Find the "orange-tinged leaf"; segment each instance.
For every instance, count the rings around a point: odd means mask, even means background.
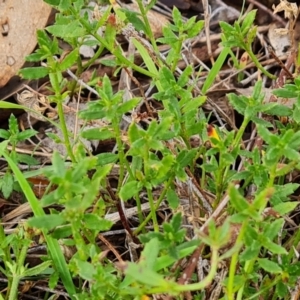
[[[213,140],[217,140],[220,141],[220,138],[216,130],[212,125],[208,125],[207,128],[207,133],[209,138],[210,138],[212,146],[215,147],[216,145],[213,141]]]

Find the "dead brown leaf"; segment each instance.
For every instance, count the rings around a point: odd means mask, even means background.
[[[25,61],[25,57],[31,53],[36,45],[36,30],[44,27],[46,24],[51,12],[51,7],[41,0],[0,0],[0,87],[4,86],[19,70],[23,65]]]

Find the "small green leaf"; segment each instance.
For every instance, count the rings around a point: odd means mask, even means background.
[[[300,122],[300,107],[296,106],[293,108],[293,119],[295,122],[299,124]]]
[[[1,129],[0,130],[0,138],[8,140],[6,139],[9,139],[10,135],[10,134],[7,130]]]
[[[78,49],[75,49],[67,55],[65,57],[59,64],[59,69],[60,71],[64,71],[68,69],[75,64],[78,58],[79,54]]]
[[[55,239],[59,240],[60,239],[64,239],[72,235],[72,230],[71,225],[62,225],[64,226],[60,226],[55,229],[54,230],[51,234],[51,236]]]
[[[282,216],[283,216],[288,213],[294,210],[299,204],[299,203],[295,201],[296,202],[284,202],[276,205],[272,208],[276,211]]]
[[[145,131],[139,128],[135,122],[132,122],[129,127],[128,134],[129,139],[130,143],[134,143],[136,141],[140,139],[145,135]]]
[[[108,139],[113,138],[115,137],[115,133],[111,130],[109,128],[103,127],[101,128],[94,128],[88,129],[82,132],[81,135],[82,137],[87,139],[90,140],[104,140]]]
[[[297,151],[288,147],[287,145],[285,148],[285,150],[286,150],[284,154],[285,157],[292,161],[300,161],[300,155],[299,151]]]
[[[281,281],[276,284],[276,292],[281,299],[284,299],[286,295],[290,294],[288,289],[287,284],[286,284]]]
[[[9,120],[9,130],[12,135],[16,135],[19,131],[18,122],[16,118],[13,114],[11,114]]]
[[[275,254],[288,254],[288,253],[285,248],[284,248],[281,246],[272,242],[270,239],[265,237],[262,241],[261,244],[269,251],[270,251]]]
[[[296,150],[299,149],[300,145],[300,131],[296,131],[298,132],[293,133],[293,135],[291,139],[288,144],[290,148],[292,148]]]
[[[190,79],[190,77],[194,70],[193,69],[191,65],[187,66],[179,77],[177,83],[179,86],[184,88],[189,81]]]
[[[102,108],[96,108],[95,106],[91,105],[89,105],[88,109],[84,110],[79,112],[79,116],[81,119],[88,120],[95,120],[104,118],[106,114],[105,110]]]
[[[117,113],[122,114],[124,114],[130,111],[135,108],[140,101],[142,99],[138,98],[135,98],[131,99],[119,105],[117,109]]]
[[[155,267],[155,263],[158,256],[159,250],[159,242],[157,238],[152,238],[145,246],[144,250],[142,251],[141,256],[139,261],[139,265],[144,266],[145,266],[153,271]]]
[[[175,232],[178,232],[183,229],[180,229],[182,224],[182,217],[181,213],[176,213],[172,218],[170,224],[172,226],[172,230]]]
[[[175,5],[174,7],[173,5],[173,9],[172,14],[173,20],[175,24],[178,28],[181,28],[183,26],[182,17],[180,12]]]
[[[246,34],[249,30],[250,27],[252,26],[256,16],[257,10],[252,10],[248,13],[247,13],[242,23],[241,29],[242,33],[242,34]]]
[[[122,11],[124,12],[129,22],[134,26],[137,31],[142,31],[147,34],[147,33],[146,27],[140,18],[139,14],[137,12],[126,10],[128,9],[123,9]]]
[[[257,260],[260,267],[261,267],[266,271],[272,274],[278,274],[282,272],[282,270],[280,266],[276,263],[265,258],[263,259],[259,259]]]
[[[37,217],[33,217],[28,220],[28,224],[33,227],[35,227],[41,229],[50,230],[58,226],[62,225],[65,221],[63,216],[61,215],[53,214],[51,215],[46,215]]]
[[[46,29],[47,31],[57,37],[59,37],[65,39],[73,38],[82,37],[86,34],[86,30],[81,26],[80,22],[76,20],[77,21],[73,21],[69,22],[69,24],[60,25],[55,24],[57,25],[48,26]]]
[[[160,256],[156,259],[156,261],[154,269],[156,271],[158,271],[171,265],[176,261],[193,253],[194,250],[199,246],[200,242],[200,240],[190,240],[192,241],[182,243],[178,246],[177,246],[175,250],[178,254],[178,258],[171,257],[170,255],[166,255]]]
[[[16,156],[18,162],[24,163],[28,165],[29,166],[38,165],[39,163],[39,161],[33,157],[29,155],[20,153],[17,153]]]
[[[79,260],[77,258],[76,263],[76,264],[78,268],[78,272],[82,279],[90,281],[92,280],[94,275],[96,274],[96,270],[94,266],[90,263],[85,261]]]
[[[198,21],[196,24],[193,25],[191,29],[188,30],[188,38],[192,38],[198,35],[202,30],[205,24],[205,21],[203,20]]]
[[[179,198],[175,191],[172,189],[168,189],[166,196],[167,198],[168,203],[171,209],[176,210],[174,209],[178,208],[179,202]]]
[[[167,25],[165,28],[164,26],[162,30],[163,32],[163,37],[157,39],[158,42],[167,44],[172,45],[176,44],[178,41],[178,37]]]
[[[52,158],[53,173],[61,177],[64,177],[66,172],[65,164],[63,159],[57,151],[54,151]]]
[[[285,88],[281,88],[283,89],[277,89],[272,92],[275,96],[285,98],[296,98],[298,94],[298,91],[297,90],[293,90]]]
[[[48,52],[48,51],[51,47],[53,42],[52,41],[49,37],[45,31],[46,30],[37,30],[37,40],[40,47],[41,48],[37,51],[44,49],[45,49],[44,54]]]
[[[162,275],[158,274],[158,273],[148,269],[146,267],[142,267],[137,264],[136,264],[129,262],[125,270],[125,274],[131,277],[137,282],[141,283],[147,286],[162,286],[167,283],[166,282]]]
[[[24,68],[19,71],[20,74],[23,78],[32,80],[33,79],[38,79],[46,77],[49,73],[49,69],[46,67],[27,67],[29,68]]]
[[[111,152],[107,153],[101,153],[95,156],[98,158],[98,165],[102,166],[107,164],[114,163],[118,160],[118,154],[110,153]]]
[[[132,38],[132,41],[134,45],[137,49],[139,53],[142,57],[145,64],[149,71],[155,75],[156,78],[158,75],[158,71],[156,67],[154,62],[150,56],[149,53],[143,45],[138,41],[134,38]]]
[[[243,115],[244,115],[248,104],[248,99],[244,96],[239,96],[233,93],[228,93],[230,94],[227,94],[228,99],[230,103],[237,112]]]
[[[275,106],[264,111],[267,114],[277,116],[290,116],[293,110],[285,105],[280,105],[276,103],[276,105]]]
[[[263,140],[269,144],[272,144],[272,139],[274,135],[266,128],[260,125],[257,126],[258,133]]]
[[[42,275],[45,270],[52,264],[52,261],[46,261],[36,266],[26,270],[25,271],[22,275],[21,273],[22,276],[27,277],[39,275]]]
[[[102,65],[110,67],[116,67],[117,65],[116,60],[111,59],[107,60],[109,59],[101,59],[100,62]]]
[[[9,198],[13,190],[14,180],[13,176],[10,172],[6,172],[2,179],[2,183],[1,188],[3,195],[5,199]]]
[[[18,133],[17,138],[18,141],[24,141],[36,135],[38,132],[32,129],[28,129],[24,131]]]
[[[58,283],[59,277],[59,273],[56,271],[52,273],[48,279],[48,284],[49,288],[54,290]]]
[[[205,102],[207,97],[205,96],[199,96],[193,99],[189,99],[191,100],[185,105],[184,106],[182,110],[183,113],[188,113],[189,111],[197,109],[202,106]]]
[[[196,149],[186,150],[188,149],[183,149],[178,155],[176,159],[177,163],[179,164],[181,168],[184,168],[190,164],[195,158],[198,150]]]
[[[59,3],[58,9],[61,13],[62,12],[66,10],[70,8],[69,7],[72,5],[74,5],[74,7],[79,6],[77,5],[82,5],[79,7],[82,7],[83,3],[83,1],[82,0],[76,1],[64,0],[60,0]]]
[[[273,221],[267,224],[264,231],[264,237],[268,238],[269,240],[273,240],[279,233],[280,231],[283,227],[285,221],[283,218],[279,218],[279,219]]]
[[[110,229],[113,223],[111,221],[101,218],[94,214],[89,213],[85,214],[83,218],[84,226],[86,226],[86,228],[93,230],[102,231],[106,231]]]
[[[102,84],[102,88],[101,92],[105,93],[104,94],[103,96],[107,99],[111,100],[112,99],[114,95],[112,85],[110,80],[108,76],[105,74],[104,78],[103,76]]]
[[[222,21],[220,21],[219,24],[222,30],[225,35],[230,35],[232,32],[233,31],[235,30],[233,26],[232,27],[229,23]]]
[[[131,181],[129,182],[128,182],[123,186],[122,187],[119,194],[120,198],[124,201],[125,201],[131,198],[139,192],[141,188],[141,183],[137,181]]]
[[[230,201],[231,203],[238,212],[242,212],[249,208],[250,206],[249,204],[239,192],[232,184],[229,188],[229,192]]]
[[[243,261],[250,261],[254,259],[256,259],[259,254],[261,247],[260,243],[259,242],[254,240],[252,244],[249,246],[245,247],[245,249],[240,255],[240,260]]]

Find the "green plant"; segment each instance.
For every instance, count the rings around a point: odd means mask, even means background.
[[[238,21],[232,26],[222,21],[224,47],[200,89],[197,75],[192,65],[187,65],[183,70],[177,69],[183,43],[188,39],[193,38],[203,29],[204,23],[194,17],[183,23],[179,9],[173,8],[173,21],[164,28],[162,37],[155,40],[146,12],[154,5],[154,1],[145,6],[139,0],[140,14],[116,7],[114,1],[103,13],[92,18],[81,11],[87,7],[84,0],[47,0],[59,11],[54,24],[38,32],[38,49],[27,58],[32,62],[43,62],[43,66],[26,68],[21,71],[22,76],[32,79],[50,76],[50,99],[56,106],[68,157],[63,158],[55,151],[50,165],[37,171],[46,176],[53,188],[48,190],[38,202],[26,180],[33,172],[22,173],[17,167],[16,141],[33,136],[33,131],[19,132],[15,119],[11,117],[9,130],[0,132],[5,141],[0,144],[0,153],[8,162],[11,182],[18,181],[35,215],[27,221],[29,226],[40,229],[46,242],[48,252],[47,261],[40,266],[52,266],[49,284],[52,289],[60,279],[72,299],[147,299],[147,295],[168,293],[178,299],[183,299],[183,292],[191,292],[193,296],[200,297],[217,278],[218,267],[225,261],[229,267],[227,277],[223,283],[224,299],[267,297],[266,292],[272,290],[273,299],[284,298],[287,290],[295,284],[299,271],[293,252],[300,240],[298,232],[289,236],[284,229],[284,217],[298,205],[289,198],[300,185],[286,182],[286,176],[294,170],[299,170],[300,148],[297,111],[299,104],[299,79],[274,93],[280,96],[298,98],[293,110],[277,103],[265,103],[262,81],[256,83],[250,96],[228,94],[229,103],[243,118],[238,129],[210,125],[212,118],[202,107],[207,100],[206,94],[213,84],[228,55],[233,55],[231,47],[239,47],[245,50],[262,73],[273,78],[261,65],[251,48],[257,31],[253,24],[256,11],[249,12],[243,21]],[[115,141],[115,151],[92,155],[80,143],[72,142],[65,123],[63,104],[65,99],[81,91],[82,87],[91,91],[98,98],[89,103],[78,115],[85,123],[103,121],[101,127],[80,129],[79,138],[102,141],[110,139]],[[107,75],[100,78],[94,74],[85,86],[77,79],[98,60],[103,64],[115,67],[115,76],[122,70],[130,70],[148,77],[156,91],[150,100],[159,102],[160,109],[155,111],[144,94],[125,101],[124,91],[114,91],[111,81]],[[112,229],[113,223],[105,218],[108,208],[119,213],[122,224],[137,247],[138,261],[128,262],[120,260],[116,265],[99,245],[99,233]],[[182,226],[184,221],[181,205],[185,198],[197,201],[200,221],[214,214],[226,199],[230,199],[223,218],[208,221],[199,230],[193,227],[193,239],[188,239],[187,232]],[[198,280],[195,271],[183,286],[178,283],[181,276],[187,276],[182,262],[197,252],[211,262],[205,278]],[[17,269],[12,268],[7,246],[4,242],[2,255],[8,262],[0,271],[8,277],[15,271],[19,280],[24,274],[24,254],[29,245],[24,245],[17,260]],[[121,31],[132,41],[142,58],[145,68],[125,56],[116,37]],[[123,201],[137,206],[138,224],[133,230],[123,211]],[[262,144],[252,149],[245,146],[245,135],[249,126],[255,129]],[[84,44],[98,47],[94,57],[84,63],[78,49]],[[148,119],[144,123],[140,121],[136,109],[144,101]],[[167,211],[173,217],[162,219],[157,212],[164,200],[167,204]],[[171,48],[166,57],[159,54],[158,43],[166,44]],[[74,64],[77,68],[71,82],[65,79],[64,75]],[[65,56],[57,39],[68,43],[72,50]],[[70,258],[66,259],[60,245],[75,249]],[[279,116],[291,117],[292,122],[285,125],[273,119]],[[15,296],[18,281],[10,281],[10,295]],[[114,56],[108,60],[100,58],[104,51],[108,51]],[[149,212],[144,212],[141,207],[146,200],[149,204]],[[112,180],[110,174],[113,169],[118,169],[118,176]],[[0,102],[0,107],[21,107],[16,105]],[[192,139],[195,135],[200,139],[199,145],[193,145]],[[2,229],[2,240],[17,238],[5,236]],[[248,195],[250,188],[255,188],[255,195]],[[278,240],[281,229],[284,241]],[[235,228],[238,236],[231,235]],[[268,116],[269,120],[262,118],[262,114]],[[37,268],[35,273],[45,271]],[[12,150],[6,148],[10,142]],[[141,35],[141,29],[148,40]],[[147,226],[154,226],[149,232]],[[124,120],[130,124],[124,126]]]
[[[18,288],[20,280],[27,278],[28,279],[36,275],[47,274],[52,271],[48,269],[51,264],[50,260],[45,261],[41,263],[36,266],[29,268],[25,261],[28,249],[31,243],[31,237],[26,230],[26,229],[19,226],[15,233],[9,235],[5,235],[3,226],[1,224],[0,229],[0,236],[1,240],[0,247],[0,260],[1,264],[0,269],[1,273],[6,277],[8,281],[7,286],[7,291],[5,299],[12,300],[17,298]],[[0,294],[0,299],[4,299],[4,296]]]
[[[12,114],[9,119],[8,130],[0,129],[0,138],[7,140],[9,142],[9,146],[11,146],[10,157],[16,164],[21,163],[26,163],[28,166],[37,164],[37,160],[33,157],[29,155],[25,154],[18,153],[16,150],[18,143],[26,140],[34,136],[37,132],[32,129],[28,129],[20,132],[18,127],[18,123],[16,117]],[[3,195],[6,200],[10,196],[13,190],[19,190],[19,186],[14,182],[13,175],[9,165],[3,177],[1,177],[0,183],[1,187],[1,191]]]
[[[295,100],[293,107],[292,114],[292,118],[298,125],[300,121],[299,117],[300,107],[300,77],[294,78],[294,82],[285,84],[283,88],[274,90],[273,93],[276,96],[284,98],[294,98]]]
[[[259,70],[264,74],[270,78],[275,80],[275,76],[266,71],[260,63],[256,56],[253,52],[252,48],[252,44],[256,36],[257,27],[253,25],[257,10],[253,10],[247,14],[242,22],[239,18],[239,20],[235,22],[233,26],[225,22],[220,21],[220,27],[221,25],[223,35],[222,42],[225,47],[238,47],[246,51],[251,59]],[[234,62],[236,60],[234,56]]]
[[[45,213],[41,205],[34,194],[30,186],[17,166],[8,154],[6,149],[9,142],[5,141],[0,144],[0,155],[4,157],[8,163],[18,182],[27,200],[30,204],[32,210],[35,216],[39,217],[45,215]],[[61,249],[57,241],[53,239],[42,231],[47,244],[49,254],[50,254],[54,267],[58,271],[67,291],[71,296],[75,294],[75,288],[73,283],[64,257]],[[16,292],[17,286],[14,286],[14,289],[11,291],[13,296]],[[24,258],[22,255],[20,267],[23,263]],[[18,281],[21,277],[17,277]],[[24,272],[24,269],[20,270]],[[20,273],[19,276],[23,275]]]

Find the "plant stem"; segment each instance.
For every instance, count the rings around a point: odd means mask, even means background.
[[[156,211],[159,207],[161,203],[164,199],[165,195],[166,195],[167,191],[172,183],[174,178],[172,175],[167,182],[164,189],[163,190],[159,198],[156,203],[155,210]],[[141,231],[143,230],[143,229],[150,220],[152,216],[150,212],[144,220],[133,233],[136,235]]]
[[[52,101],[56,103],[57,105],[57,110],[60,124],[60,128],[63,135],[65,147],[66,147],[67,153],[70,158],[72,162],[75,162],[76,160],[74,155],[72,149],[70,142],[68,131],[66,124],[63,107],[63,101],[64,101],[63,97],[61,93],[61,86],[62,76],[60,72],[58,69],[57,62],[54,58],[50,57],[48,59],[48,65],[52,70],[49,74],[51,84],[55,94]]]
[[[265,75],[271,79],[276,79],[276,76],[270,73],[266,70],[264,68],[260,63],[256,56],[253,52],[251,48],[252,47],[250,47],[246,45],[245,48],[246,51],[249,55],[253,62],[260,71]]]
[[[144,219],[142,210],[141,205],[141,201],[139,195],[139,193],[137,193],[134,197],[135,201],[136,199],[137,208],[137,212],[140,224],[142,223]],[[128,171],[130,179],[133,180],[135,180],[135,176],[131,167],[129,163],[126,158],[125,153],[124,154],[124,163],[127,171]]]
[[[9,246],[7,246],[3,249],[4,248],[1,248],[4,253],[4,257],[2,256],[3,261],[4,263],[5,268],[6,266],[6,262],[12,263],[12,262]],[[1,242],[2,240],[3,244],[6,239],[6,237],[3,226],[4,225],[0,224],[0,240]]]
[[[176,292],[178,293],[188,291],[192,291],[201,290],[208,286],[213,280],[216,274],[218,263],[218,249],[216,248],[212,248],[211,261],[211,267],[209,272],[207,276],[200,282],[192,284],[182,285],[177,284],[171,281],[169,285],[167,285],[167,284],[163,286],[155,287],[146,292],[150,293],[148,294],[167,293]]]
[[[121,139],[122,134],[119,125],[119,121],[117,117],[114,117],[112,121],[112,125],[115,133],[117,146],[119,159],[119,166],[120,166],[118,183],[117,192],[119,192],[123,184],[124,177],[125,171],[126,160],[124,152],[124,146]]]
[[[150,212],[152,217],[153,223],[154,231],[157,232],[159,231],[159,227],[156,214],[156,209],[153,197],[152,190],[148,188],[147,189],[147,193],[149,201],[150,208]]]
[[[28,248],[29,246],[29,242],[30,241],[26,240],[23,242],[25,243],[20,252],[20,254],[18,258],[18,268],[21,269],[19,268],[23,267],[26,257]],[[17,274],[21,276],[23,275],[21,274]]]
[[[210,270],[207,276],[200,282],[192,284],[182,285],[178,286],[176,290],[181,292],[188,291],[194,291],[203,289],[211,283],[215,277],[218,265],[219,260],[217,259],[219,258],[218,251],[220,249],[212,247],[211,260],[211,265]]]
[[[255,260],[253,258],[252,260],[246,261],[245,265],[244,270],[246,273],[246,274],[250,274],[253,270],[253,268]],[[236,300],[242,300],[243,298],[243,296],[245,284],[244,282],[242,286],[239,290],[237,294]]]
[[[57,104],[57,109],[60,123],[61,129],[64,139],[64,143],[67,150],[67,152],[72,162],[75,162],[76,160],[74,155],[72,149],[70,142],[68,131],[66,124],[63,107],[62,103],[62,99],[58,99]]]
[[[175,46],[175,49],[174,60],[172,64],[172,68],[171,69],[172,73],[175,72],[176,69],[178,65],[178,61],[179,61],[181,57],[181,53],[182,45],[183,42],[186,37],[184,36],[182,36],[182,32],[180,32],[179,34],[179,38],[180,37]]]
[[[273,280],[269,282],[271,283],[263,288],[261,288],[261,290],[253,295],[252,295],[248,298],[247,299],[247,300],[254,299],[258,299],[258,296],[265,292],[270,291],[272,287],[276,285],[281,279],[281,275],[278,276]],[[278,299],[277,297],[276,299]]]
[[[234,278],[236,270],[236,268],[238,260],[239,251],[236,251],[233,255],[231,261],[229,271],[229,275],[227,287],[227,294],[228,300],[234,300]],[[238,245],[242,245],[242,241],[244,237],[245,231],[247,227],[248,223],[248,220],[245,220],[242,225],[241,229],[235,244]]]
[[[12,274],[13,279],[12,280],[11,288],[9,292],[9,300],[13,300],[17,299],[18,288],[20,279],[22,278],[22,274],[21,273],[24,268],[24,264],[28,248],[29,244],[29,240],[25,240],[25,243],[21,249],[19,256],[17,257],[16,274]]]
[[[224,162],[223,156],[221,151],[219,154],[219,164],[218,169],[216,173],[216,199],[213,204],[214,209],[217,206],[221,199],[223,191],[224,183],[224,182],[226,178],[226,170],[229,169],[229,165],[225,170],[223,166],[224,165],[223,160]]]
[[[232,144],[232,149],[235,150],[238,146],[239,148],[240,143],[242,139],[242,137],[250,120],[249,118],[244,118],[244,119],[236,135]],[[227,166],[222,174],[223,181],[224,180],[226,180],[227,175],[230,169],[230,166]],[[220,154],[220,165],[221,163],[221,152]],[[217,201],[219,201],[219,199],[217,196]]]
[[[13,276],[11,288],[9,292],[9,296],[8,300],[13,300],[17,299],[18,287],[20,279],[20,278],[17,274],[13,274]]]
[[[160,52],[159,51],[156,42],[153,32],[153,31],[149,22],[147,15],[147,13],[144,6],[144,2],[140,0],[137,0],[138,5],[141,13],[142,18],[146,28],[147,32],[148,35],[153,48],[156,54]]]
[[[86,69],[88,68],[95,63],[95,62],[99,57],[102,53],[104,49],[104,46],[102,45],[100,45],[99,49],[97,51],[91,59],[83,65],[83,68]]]

